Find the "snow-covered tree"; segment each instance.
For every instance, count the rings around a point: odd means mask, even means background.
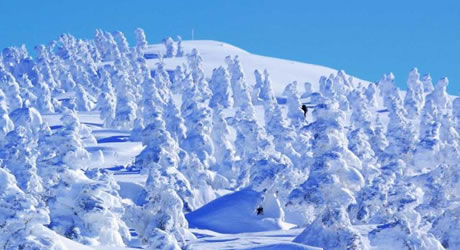
[[[158,90],[156,82],[153,78],[151,78],[149,73],[145,73],[143,81],[141,85],[142,91],[142,96],[138,111],[138,112],[142,111],[142,117],[141,117],[144,121],[145,125],[149,124],[149,118],[152,110],[165,106],[165,102],[164,100],[165,96],[162,97]]]
[[[264,223],[282,225],[285,220],[306,228],[294,242],[330,249],[388,249],[457,249],[459,245],[460,223],[458,202],[460,198],[460,98],[449,96],[447,78],[440,79],[434,88],[430,74],[420,77],[415,67],[409,74],[407,92],[397,89],[393,73],[385,74],[378,83],[358,83],[342,70],[319,79],[318,92],[313,92],[317,83],[305,83],[300,97],[297,82],[288,83],[280,97],[276,97],[268,72],[254,71],[255,82],[248,83],[242,67],[243,57],[225,57],[227,66],[216,68],[209,76],[204,70],[207,58],[200,55],[196,49],[188,50],[187,58],[174,60],[144,58],[149,49],[144,30],[136,29],[136,46],[131,49],[123,33],[97,30],[93,40],[78,39],[66,33],[48,44],[35,46],[35,56],[31,57],[24,46],[3,49],[0,54],[0,249],[65,249],[58,235],[98,248],[121,248],[130,242],[130,228],[135,231],[141,247],[148,249],[184,249],[194,237],[190,232],[184,214],[199,208],[226,192],[246,189],[258,195],[253,217]],[[99,111],[105,127],[131,130],[131,141],[141,141],[143,149],[131,165],[148,179],[136,199],[130,200],[132,193],[121,190],[110,171],[92,168],[101,164],[102,152],[89,152],[97,142],[90,128],[79,121],[77,111]],[[175,42],[170,38],[164,40],[166,58],[186,56],[182,40],[179,36]],[[305,125],[299,98],[306,98],[313,115],[309,125]],[[364,244],[361,229],[373,225]],[[59,124],[50,113],[63,114]]]
[[[403,158],[405,154],[407,154],[412,147],[415,140],[415,132],[411,126],[407,121],[405,111],[402,106],[399,96],[395,97],[388,97],[389,121],[386,133],[386,137],[389,143],[388,147],[385,149],[384,158],[388,160],[394,157],[399,158]]]
[[[89,245],[99,245],[124,246],[130,239],[129,230],[121,218],[123,211],[121,199],[116,191],[119,187],[109,174],[96,170],[90,170],[83,172],[87,167],[86,163],[89,159],[89,154],[83,146],[83,141],[80,134],[83,129],[74,111],[66,111],[61,120],[64,126],[54,133],[46,127],[42,128],[39,141],[40,156],[38,160],[39,174],[42,178],[45,190],[45,195],[50,211],[51,222],[49,227],[67,237]]]
[[[384,246],[391,248],[398,249],[403,249],[407,250],[412,249],[431,249],[440,250],[444,249],[440,242],[435,238],[433,234],[413,229],[412,225],[405,219],[398,219],[393,222],[379,226],[375,229],[369,233],[369,238],[371,245],[375,245]]]
[[[143,56],[145,48],[146,50],[147,48],[148,43],[146,37],[146,36],[143,29],[139,28],[138,27],[135,31],[136,41],[136,51],[139,56]]]
[[[211,81],[209,82],[209,86],[213,94],[211,99],[209,105],[212,109],[216,109],[219,105],[225,108],[230,108],[233,104],[233,99],[231,95],[231,89],[230,76],[227,71],[224,67],[220,67],[213,70]]]
[[[176,57],[183,57],[185,53],[184,50],[183,46],[182,45],[182,38],[181,36],[177,36],[177,50]]]
[[[216,172],[230,179],[235,178],[237,173],[234,168],[236,160],[236,153],[233,145],[230,139],[230,132],[229,127],[224,117],[223,118],[222,110],[218,107],[213,114],[213,127],[211,133],[211,138],[212,138],[215,151],[214,154],[216,161],[215,167],[212,168],[216,170]]]
[[[390,187],[386,196],[382,199],[385,203],[380,205],[380,211],[375,215],[385,221],[385,224],[378,227],[369,233],[369,239],[372,245],[380,245],[384,242],[390,241],[393,247],[400,249],[443,249],[440,243],[430,232],[428,234],[421,223],[421,216],[415,209],[422,204],[423,197],[423,193],[422,189],[418,187],[408,180],[404,173],[406,166],[401,160],[395,164],[388,165],[383,168],[386,181],[381,183]]]
[[[251,97],[252,100],[254,105],[261,104],[262,102],[262,101],[259,96],[263,85],[264,84],[262,75],[259,70],[256,69],[254,72],[255,81],[256,81],[254,85],[252,90]]]
[[[37,101],[37,108],[40,112],[45,113],[54,113],[55,109],[54,105],[53,107],[51,92],[48,86],[43,80],[40,74],[36,85],[35,86],[34,94],[38,97],[39,97]]]
[[[3,92],[7,98],[7,102],[8,108],[10,112],[18,108],[22,108],[22,101],[23,101],[20,95],[20,87],[14,76],[11,73],[4,70],[0,67],[0,88]]]
[[[449,208],[435,220],[430,231],[441,243],[444,248],[449,249],[454,249],[460,245],[460,240],[458,236],[460,232],[459,205],[454,205],[450,208]]]
[[[319,91],[322,95],[326,97],[331,98],[334,96],[335,92],[334,93],[335,89],[333,86],[334,82],[333,80],[334,76],[332,73],[328,78],[322,75],[319,81],[319,87],[320,87]]]
[[[56,234],[45,227],[51,221],[45,209],[40,208],[37,200],[32,196],[22,191],[16,184],[15,177],[5,169],[0,168],[0,205],[2,212],[0,218],[0,247],[4,249],[45,249],[62,250],[67,249],[57,238]]]
[[[312,84],[309,82],[305,82],[304,85],[304,92],[301,96],[301,98],[306,98],[310,96],[313,92],[312,88]]]
[[[423,111],[422,116],[420,120],[419,139],[413,150],[411,158],[413,162],[413,167],[414,171],[425,171],[437,167],[436,163],[442,146],[440,138],[440,130],[441,124],[438,118],[440,119],[439,112],[431,99],[425,103],[422,113]]]
[[[204,104],[197,101],[193,101],[190,103],[183,103],[181,108],[187,130],[186,138],[181,145],[183,149],[190,153],[195,153],[202,163],[208,168],[215,162],[214,156],[214,148],[210,136],[212,129],[212,110]]]
[[[123,33],[119,31],[115,31],[114,33],[113,31],[113,36],[117,43],[118,47],[118,49],[122,54],[129,53],[129,46],[126,38]]]
[[[115,126],[123,128],[131,128],[136,117],[137,106],[136,101],[136,95],[135,97],[133,86],[132,86],[128,76],[125,74],[120,74],[113,80],[115,92],[117,96],[117,101],[115,115],[115,123],[114,121]]]
[[[182,92],[183,88],[183,82],[185,79],[186,78],[185,73],[182,66],[177,66],[174,72],[174,76],[171,82],[171,90],[173,94],[178,94]]]
[[[459,133],[455,129],[456,124],[455,124],[449,110],[449,113],[443,115],[439,120],[441,124],[440,131],[440,139],[443,144],[444,142],[444,147],[441,152],[441,157],[444,163],[452,166],[456,165],[459,159],[458,155],[460,154],[460,137]]]
[[[184,67],[179,66],[178,65],[174,71],[174,77],[171,82],[171,92],[172,90],[173,94],[177,94],[182,93],[182,91],[184,87],[183,85],[186,78],[185,73],[186,73],[183,68]]]
[[[294,239],[294,242],[305,244],[311,246],[334,250],[345,249],[366,249],[359,232],[351,226],[350,220],[346,211],[338,207],[326,207],[323,212],[318,218],[305,228],[303,232]]]
[[[36,95],[32,93],[33,89],[32,80],[31,82],[29,78],[26,73],[18,79],[18,81],[20,88],[20,94],[23,102],[23,106],[31,105],[36,106],[37,101],[37,97]]]
[[[265,103],[272,103],[276,102],[276,98],[273,90],[271,80],[269,74],[267,70],[264,70],[263,76],[264,74],[264,79],[262,87],[260,91],[259,98]]]
[[[370,139],[370,135],[363,129],[359,128],[351,131],[348,135],[348,142],[349,140],[348,149],[351,151],[360,159],[363,166],[362,173],[364,178],[366,182],[370,182],[373,178],[373,177],[379,173],[379,171],[376,167],[375,153],[372,148],[370,142],[369,144]]]
[[[78,170],[66,170],[60,173],[60,180],[57,185],[53,187],[54,197],[49,201],[51,221],[50,227],[54,230],[70,238],[89,245],[123,246],[130,240],[129,230],[121,218],[123,211],[121,200],[114,188],[110,183],[115,183],[115,181],[100,180],[88,174],[95,179],[90,178]]]
[[[88,151],[84,148],[82,135],[84,127],[81,124],[76,112],[68,110],[64,112],[60,120],[63,124],[62,128],[56,132],[56,144],[59,140],[59,147],[56,148],[60,151],[57,156],[63,157],[58,161],[63,161],[69,168],[74,169],[83,169],[87,167],[83,163],[89,159],[89,155]]]
[[[152,114],[153,117],[149,123],[142,132],[142,143],[146,146],[144,149],[136,158],[135,164],[141,169],[143,173],[153,173],[154,169],[164,171],[169,167],[177,168],[180,160],[178,153],[181,151],[177,143],[170,135],[166,128],[165,122],[163,120],[161,114],[161,110],[157,109]],[[185,199],[185,195],[181,195],[181,198]],[[174,189],[177,191],[180,189]]]
[[[179,169],[189,181],[192,191],[193,195],[193,199],[187,200],[186,206],[188,211],[193,210],[200,207],[216,198],[216,193],[213,188],[214,184],[218,187],[223,188],[227,187],[226,183],[222,183],[226,181],[224,177],[221,183],[215,183],[214,182],[219,175],[215,175],[209,170],[208,166],[204,165],[195,153],[181,152],[181,160],[180,164]]]
[[[285,201],[285,194],[292,190],[293,187],[296,183],[292,175],[293,171],[293,165],[289,158],[282,154],[276,153],[263,153],[261,152],[254,157],[256,158],[249,159],[248,163],[252,166],[249,169],[249,177],[250,181],[249,188],[257,192],[263,193],[263,198],[258,207],[263,209],[263,215],[270,218],[278,223],[282,223],[285,219],[284,207],[280,204]]]
[[[379,118],[377,117],[375,124],[370,135],[370,139],[369,141],[373,150],[376,155],[376,156],[380,158],[380,156],[384,151],[388,145],[388,141],[385,135],[385,130]]]
[[[104,61],[114,61],[120,59],[121,55],[120,51],[119,51],[117,43],[111,33],[100,30],[97,30],[96,32],[94,41],[99,54],[103,62]]]
[[[363,94],[361,90],[355,89],[349,93],[348,98],[350,100],[351,112],[350,122],[353,128],[371,129],[372,125],[372,121],[371,114],[368,108],[369,107],[367,98]]]
[[[351,89],[355,88],[354,84],[353,83],[353,77],[346,74],[344,70],[339,70],[337,73],[336,77],[334,79],[334,86],[336,90],[336,93],[340,96],[346,96]]]
[[[243,107],[252,108],[252,102],[250,94],[251,93],[246,83],[244,75],[241,64],[238,57],[236,55],[233,59],[227,55],[226,59],[227,65],[227,69],[230,75],[230,80],[232,89],[234,104],[233,106],[236,108],[239,107]]]
[[[111,127],[115,118],[115,110],[116,104],[114,98],[113,100],[113,96],[108,93],[103,92],[105,93],[101,93],[97,101],[96,108],[100,113],[100,117],[103,121],[105,127]]]
[[[186,138],[187,128],[185,127],[184,120],[179,109],[177,107],[172,98],[170,98],[167,103],[165,108],[163,111],[163,116],[165,120],[166,124],[166,128],[169,132],[176,142],[182,143],[185,139]]]
[[[171,83],[168,72],[166,71],[164,63],[159,62],[156,66],[155,71],[154,81],[155,79],[155,85],[158,92],[164,103],[169,98],[171,94],[170,87],[171,89]]]
[[[157,249],[156,247],[163,249],[181,249],[180,246],[184,247],[186,239],[194,239],[194,236],[187,230],[188,224],[183,213],[183,202],[175,190],[176,182],[167,165],[158,164],[150,169],[148,178],[146,184],[146,203],[141,207],[132,205],[125,216],[128,223],[135,229],[138,234],[142,244],[148,245],[147,249]]]
[[[76,94],[77,106],[79,111],[91,111],[93,106],[93,104],[90,100],[88,94],[85,89],[82,85],[77,85],[75,93]]]
[[[432,79],[430,74],[425,74],[422,78],[422,82],[424,87],[424,91],[427,95],[427,93],[431,93],[434,89],[433,82],[432,84]]]
[[[42,76],[43,80],[50,88],[52,92],[57,92],[60,87],[60,82],[56,79],[55,79],[51,69],[49,60],[46,60],[46,58],[43,58],[43,60],[38,60],[36,66],[38,70]]]
[[[199,53],[196,49],[192,49],[191,53],[187,54],[187,58],[188,66],[191,72],[190,73],[192,77],[193,81],[194,84],[197,89],[198,93],[201,97],[204,102],[208,102],[208,101],[212,96],[212,92],[209,87],[209,85],[205,77],[204,72],[202,66],[202,62],[203,60]]]
[[[61,78],[61,81],[63,89],[68,92],[73,90],[76,86],[76,84],[73,78],[71,73],[69,72],[67,72],[63,74]]]
[[[300,99],[297,88],[297,82],[294,81],[286,86],[285,91],[284,89],[283,95],[286,96],[287,100],[287,104],[288,110],[287,116],[291,121],[291,123],[294,127],[299,128],[305,122],[305,118],[302,110],[301,109],[302,103],[301,105]]]
[[[15,127],[21,126],[25,128],[27,136],[33,138],[34,140],[38,137],[38,132],[43,122],[42,117],[36,108],[29,107],[25,108],[17,109],[10,113],[10,118],[13,122],[15,125]]]
[[[125,216],[129,224],[136,229],[142,242],[152,248],[160,246],[163,247],[171,247],[171,249],[179,249],[179,246],[184,246],[186,237],[191,237],[186,228],[188,226],[183,213],[184,205],[184,200],[190,202],[191,188],[187,180],[177,171],[180,159],[177,154],[180,150],[177,143],[170,135],[162,118],[162,114],[161,109],[152,110],[150,122],[145,128],[142,133],[142,142],[146,146],[142,152],[136,157],[136,165],[144,170],[142,171],[149,174],[146,185],[147,201],[142,207],[132,205],[128,208],[128,212]],[[170,124],[173,130],[175,124]],[[167,112],[171,112],[171,107]],[[174,105],[173,102],[168,105]]]
[[[417,68],[414,68],[409,74],[408,83],[408,89],[405,96],[404,103],[404,108],[406,109],[409,118],[413,119],[419,116],[425,100],[424,95],[424,88],[423,83],[419,79],[419,74]]]
[[[202,68],[202,63],[203,59],[202,58],[198,51],[199,50],[193,49],[190,53],[186,55],[187,57],[188,66],[189,66],[193,80],[196,84],[200,79],[204,78],[204,72]]]
[[[402,102],[400,94],[394,83],[395,79],[395,78],[392,72],[388,74],[384,74],[378,83],[378,86],[380,91],[380,95],[381,95],[383,99],[383,103],[384,107],[390,110],[392,108],[392,104],[393,100],[391,99],[396,99],[393,101],[396,101],[402,104]]]
[[[240,157],[241,161],[238,165],[237,171],[240,173],[238,178],[238,185],[243,187],[248,185],[249,180],[250,162],[253,159],[258,159],[260,154],[274,150],[274,146],[269,139],[265,129],[259,125],[252,114],[239,110],[235,117],[234,126],[236,131],[235,148],[238,157]]]
[[[458,97],[454,99],[452,106],[452,113],[454,121],[455,121],[457,133],[458,131],[460,134],[460,97]]]
[[[371,107],[375,107],[377,106],[377,102],[376,95],[377,88],[375,83],[369,83],[368,87],[366,88],[365,93],[364,93],[368,101],[368,105]]]
[[[308,179],[302,184],[291,192],[289,198],[289,205],[304,207],[314,207],[312,218],[304,218],[307,223],[315,220],[295,241],[306,244],[334,249],[330,242],[334,242],[337,249],[347,247],[359,247],[362,243],[360,235],[350,227],[351,223],[346,210],[349,205],[356,202],[354,195],[364,184],[364,179],[360,172],[361,163],[357,157],[347,149],[346,140],[343,134],[343,128],[344,116],[342,111],[338,110],[338,103],[317,105],[313,113],[316,121],[304,127],[314,135],[313,146],[313,161]],[[317,237],[312,237],[314,232]]]
[[[8,114],[8,110],[7,105],[3,91],[0,90],[0,142],[0,148],[4,142],[4,138],[8,133],[14,129],[14,124],[11,120]]]
[[[347,96],[350,91],[351,83],[346,79],[346,75],[343,71],[339,71],[336,75],[332,74],[327,78],[323,76],[320,79],[320,93],[325,97],[337,101],[341,110],[348,111],[349,107]]]
[[[5,149],[7,155],[5,158],[3,163],[16,178],[19,188],[28,194],[30,194],[39,199],[43,190],[41,178],[38,176],[36,163],[37,151],[34,138],[27,134],[26,128],[18,125],[14,130],[7,134],[5,138],[6,142]]]
[[[174,41],[171,37],[166,37],[168,38],[163,39],[163,41],[162,41],[166,49],[165,58],[170,58],[175,57],[177,53],[177,49],[176,45]]]
[[[282,112],[280,107],[277,103],[269,102],[264,102],[264,111],[265,127],[268,134],[274,136],[274,141],[275,149],[279,152],[288,156],[293,163],[297,166],[301,164],[300,160],[301,156],[293,147],[293,145],[296,140],[296,135],[295,130],[289,126],[288,122]]]
[[[436,85],[434,89],[430,94],[426,96],[426,101],[431,100],[432,100],[435,105],[436,105],[441,113],[442,114],[444,114],[449,111],[447,110],[452,108],[452,104],[450,99],[447,93],[447,86],[449,82],[447,78],[448,77],[444,77],[439,80]]]

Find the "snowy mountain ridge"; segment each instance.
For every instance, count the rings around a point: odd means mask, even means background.
[[[145,248],[150,249],[453,249],[459,248],[460,219],[459,215],[460,97],[451,98],[446,91],[448,79],[443,77],[434,86],[429,75],[421,76],[416,68],[409,72],[407,92],[402,92],[395,86],[393,74],[385,74],[378,83],[367,82],[326,67],[255,55],[221,42],[164,39],[162,44],[150,45],[143,30],[136,29],[136,45],[130,48],[123,33],[97,30],[94,40],[80,40],[66,33],[47,45],[35,46],[37,56],[32,58],[25,47],[3,49],[0,59],[0,246],[5,249],[76,249],[82,245],[97,249]]]
[[[321,76],[328,76],[332,74],[336,74],[337,70],[322,66],[275,58],[252,54],[246,51],[232,45],[218,41],[202,40],[197,40],[193,41],[183,41],[183,45],[184,51],[189,52],[194,48],[198,50],[203,59],[202,68],[207,76],[211,75],[213,69],[225,64],[224,57],[231,56],[238,56],[242,64],[243,70],[246,74],[245,76],[248,83],[253,83],[257,82],[253,73],[256,69],[262,70],[267,69],[273,82],[273,89],[276,95],[280,96],[286,85],[291,82],[295,81],[299,81],[299,91],[304,90],[303,83],[308,82],[312,84],[313,89],[319,90],[318,84]],[[168,69],[173,70],[178,65],[186,64],[186,58],[164,58],[164,63]],[[154,45],[150,45],[146,51],[147,54],[158,55],[165,53],[165,49],[163,44],[158,44]],[[353,82],[357,83],[368,84],[368,81],[355,78]],[[148,60],[148,65],[154,68],[156,60]]]

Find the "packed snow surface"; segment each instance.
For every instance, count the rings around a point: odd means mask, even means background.
[[[269,231],[274,230],[287,229],[291,226],[278,220],[280,218],[271,218],[263,214],[257,215],[256,209],[261,200],[263,199],[262,194],[249,189],[245,189],[216,199],[205,205],[199,209],[186,215],[190,228],[199,228],[206,229],[221,233],[230,234],[235,233],[250,232]]]

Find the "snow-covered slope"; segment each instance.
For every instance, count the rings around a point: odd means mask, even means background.
[[[195,228],[206,229],[221,233],[231,234],[233,233],[254,232],[278,230],[283,229],[287,229],[294,226],[281,221],[280,218],[274,218],[263,214],[257,215],[256,210],[258,205],[263,199],[262,194],[251,190],[245,189],[216,199],[197,210],[186,215],[190,227]]]
[[[228,56],[238,56],[242,64],[248,84],[255,85],[254,71],[257,69],[260,71],[267,69],[273,82],[273,89],[276,95],[281,95],[284,88],[287,84],[297,80],[301,93],[304,89],[303,83],[307,82],[312,83],[313,90],[319,91],[319,79],[323,76],[327,77],[331,74],[336,74],[339,69],[334,69],[323,66],[298,62],[276,58],[253,54],[232,45],[220,41],[198,40],[193,41],[183,41],[184,52],[188,53],[194,48],[198,50],[203,60],[203,69],[207,76],[211,76],[213,69],[226,64],[225,59]],[[173,70],[179,65],[186,64],[186,57],[180,58],[165,58],[163,59],[168,69]],[[165,48],[163,44],[150,45],[146,53],[151,54],[165,54]],[[357,86],[360,82],[365,85],[369,82],[355,77],[354,82]],[[149,64],[152,68],[158,60],[158,59],[147,60]]]
[[[13,249],[119,249],[134,248],[157,249],[366,249],[457,249],[459,226],[460,99],[449,96],[446,91],[448,80],[444,77],[434,86],[429,75],[421,76],[416,68],[409,72],[407,93],[396,88],[393,74],[385,74],[378,83],[363,81],[327,67],[255,55],[225,43],[213,41],[173,41],[170,37],[161,44],[149,44],[143,30],[136,29],[136,47],[130,47],[121,32],[110,33],[98,30],[93,41],[80,40],[66,34],[48,45],[36,47],[37,58],[31,58],[25,48],[8,48],[2,51],[0,61],[0,248]]]

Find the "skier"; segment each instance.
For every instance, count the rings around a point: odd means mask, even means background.
[[[257,211],[257,215],[263,215],[263,208],[264,207],[260,206],[255,210]]]
[[[301,108],[302,109],[304,113],[304,116],[305,118],[308,111],[308,108],[304,103]]]

